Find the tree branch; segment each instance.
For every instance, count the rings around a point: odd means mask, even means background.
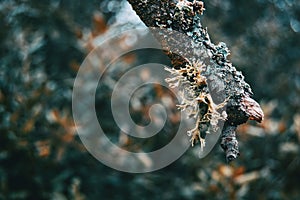
[[[152,32],[159,41],[171,60],[173,68],[168,70],[174,77],[167,80],[171,86],[184,86],[185,93],[190,93],[188,98],[184,93],[182,96],[184,100],[180,106],[184,111],[187,107],[192,108],[191,115],[197,118],[197,123],[195,128],[190,131],[192,145],[199,140],[203,149],[206,133],[217,128],[222,120],[224,124],[221,136],[221,145],[225,152],[227,161],[233,161],[239,154],[238,145],[235,132],[238,125],[245,123],[248,119],[260,122],[263,120],[263,113],[258,103],[251,98],[252,92],[250,86],[244,81],[244,77],[241,72],[237,71],[227,57],[230,53],[225,43],[220,43],[216,45],[211,42],[206,28],[202,28],[200,17],[205,9],[202,1],[198,1],[190,2],[186,0],[128,0],[128,1],[141,19],[149,28],[156,27]],[[175,34],[169,34],[174,30],[190,39],[188,40]],[[206,58],[209,60],[203,63]]]

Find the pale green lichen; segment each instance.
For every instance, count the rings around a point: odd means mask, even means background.
[[[205,145],[205,138],[201,137],[201,129],[200,124],[209,124],[213,130],[217,130],[219,120],[226,120],[227,115],[225,109],[222,113],[218,111],[223,108],[227,104],[227,100],[219,104],[215,104],[209,92],[207,92],[207,85],[206,78],[201,74],[205,67],[204,63],[197,62],[180,69],[169,68],[165,68],[171,75],[171,77],[166,79],[166,81],[172,89],[176,87],[179,89],[178,95],[179,94],[181,98],[181,104],[176,106],[182,111],[187,111],[188,116],[196,119],[196,124],[194,128],[188,131],[188,135],[192,138],[190,140],[193,147],[195,141],[199,140],[202,151]],[[203,114],[201,114],[199,106],[200,103],[204,103],[207,107],[207,111]]]

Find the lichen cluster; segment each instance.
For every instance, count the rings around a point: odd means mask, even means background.
[[[218,120],[226,120],[227,115],[224,109],[221,113],[220,110],[226,105],[226,101],[219,104],[215,104],[207,88],[207,79],[201,74],[205,67],[204,63],[193,63],[192,65],[188,65],[184,68],[178,69],[170,68],[172,69],[166,67],[165,69],[170,72],[172,77],[165,80],[169,83],[170,88],[179,88],[179,94],[181,98],[181,103],[177,106],[180,110],[188,112],[188,116],[196,119],[195,127],[189,131],[188,130],[188,135],[191,136],[191,141],[192,147],[198,139],[201,145],[202,151],[205,145],[205,135],[210,132],[212,128],[215,132],[218,128]],[[200,127],[206,127],[206,130],[204,130]],[[193,81],[189,80],[193,78]],[[200,108],[199,105],[203,105]]]

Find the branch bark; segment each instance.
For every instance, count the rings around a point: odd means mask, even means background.
[[[172,79],[168,79],[171,84],[176,85],[176,81],[189,83],[187,90],[193,94],[193,100],[186,100],[181,106],[183,109],[189,106],[195,108],[191,115],[197,116],[197,123],[195,129],[191,130],[192,140],[192,145],[198,140],[204,145],[203,141],[208,131],[208,126],[217,126],[221,120],[225,121],[222,131],[221,138],[221,146],[224,150],[226,154],[226,158],[228,162],[233,160],[239,155],[238,144],[235,131],[237,126],[249,120],[263,121],[263,113],[258,103],[250,97],[253,95],[250,87],[244,80],[244,76],[232,64],[227,58],[230,53],[225,43],[220,43],[216,45],[211,42],[207,30],[201,25],[200,17],[205,9],[202,1],[198,1],[190,2],[186,0],[127,0],[148,28],[155,27],[153,34],[159,41],[171,60],[173,69],[169,70],[176,76]],[[171,34],[170,31],[175,31],[186,36],[189,40],[182,39]],[[207,57],[209,61],[205,64],[202,64]],[[194,105],[195,101],[197,105]]]

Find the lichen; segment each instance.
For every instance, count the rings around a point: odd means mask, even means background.
[[[180,110],[188,112],[188,116],[196,119],[195,127],[187,132],[191,138],[190,140],[193,147],[195,142],[199,140],[200,141],[201,149],[203,150],[205,143],[205,136],[209,131],[207,129],[205,134],[200,134],[206,130],[201,130],[201,124],[205,124],[210,127],[215,131],[219,128],[218,125],[219,120],[227,120],[227,115],[225,110],[222,112],[218,111],[226,106],[227,100],[219,104],[215,104],[209,92],[207,92],[207,79],[200,73],[205,69],[205,65],[201,62],[197,62],[179,69],[169,68],[164,68],[169,71],[172,77],[166,79],[166,80],[171,88],[175,87],[179,88],[179,93],[182,100],[181,104],[177,105]],[[203,107],[207,107],[204,112],[200,112],[199,104]]]

